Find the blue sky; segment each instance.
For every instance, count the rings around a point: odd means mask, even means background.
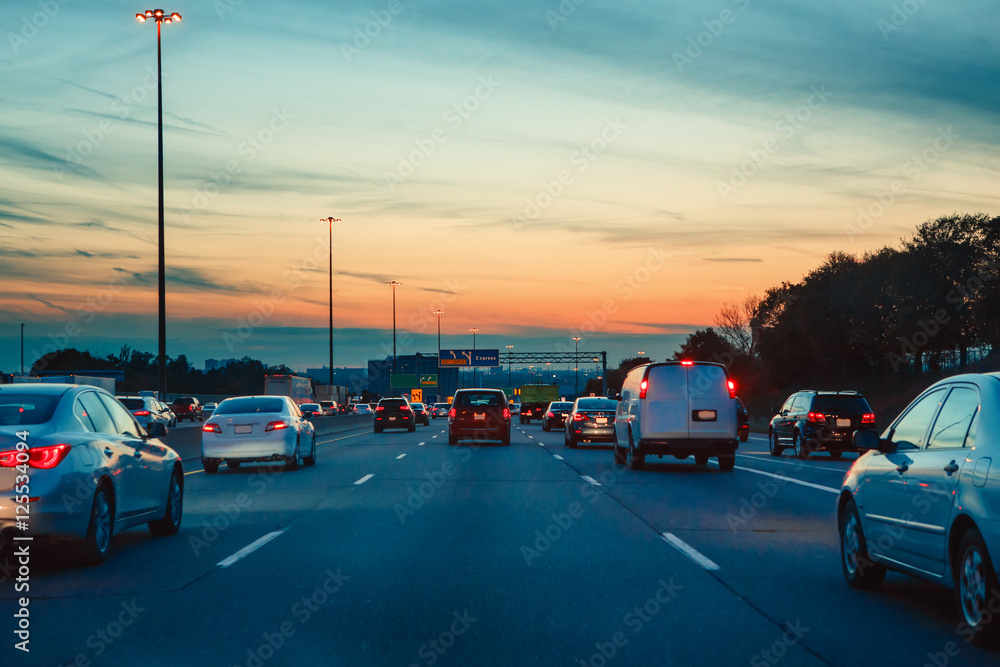
[[[326,364],[328,229],[319,219],[334,215],[336,365],[359,365],[391,343],[391,294],[383,283],[398,279],[397,320],[425,352],[437,345],[432,310],[441,307],[444,346],[467,346],[477,326],[479,346],[549,349],[579,333],[614,360],[641,350],[667,357],[687,332],[710,324],[720,306],[805,274],[833,250],[860,252],[896,242],[922,221],[955,212],[997,211],[1000,20],[993,3],[967,1],[719,2],[452,2],[268,3],[222,0],[162,8],[185,18],[162,29],[168,286],[168,352],[195,360],[247,355],[300,368]],[[156,351],[156,164],[155,25],[133,19],[145,5],[9,0],[0,7],[0,106],[0,371],[17,369],[19,322],[26,322],[26,357],[60,342],[104,354],[126,345]]]

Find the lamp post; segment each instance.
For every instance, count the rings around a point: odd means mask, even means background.
[[[578,380],[579,378],[578,357],[578,347],[581,337],[573,337],[575,344],[574,369],[575,367],[575,380],[574,391],[577,396],[579,396]]]
[[[393,319],[393,375],[397,374],[396,363],[396,323],[395,300],[396,287],[402,284],[399,282],[394,280],[386,283],[386,284],[392,287],[392,297]]]
[[[473,351],[477,350],[476,349],[476,333],[480,330],[474,327],[469,329],[473,335]],[[477,366],[473,365],[473,386],[475,387],[477,384],[477,378],[476,367]]]
[[[513,389],[512,385],[511,374],[512,350],[514,346],[512,345],[507,345],[505,346],[508,351],[508,384],[511,389]]]
[[[165,296],[164,216],[163,150],[162,95],[161,68],[161,23],[181,22],[181,14],[173,13],[168,16],[161,8],[136,14],[136,18],[140,23],[152,18],[157,24],[157,81],[158,103],[158,172],[159,186],[158,209],[158,361],[160,398],[166,399],[166,362],[165,321],[166,317]]]
[[[438,329],[437,333],[438,341],[437,339],[438,349],[438,357],[440,361],[441,341],[441,315],[445,313],[441,309],[433,311],[437,318],[437,325]]]
[[[24,374],[24,330],[25,324],[21,322],[20,327],[21,331],[20,342],[20,374],[23,378]]]
[[[336,222],[341,222],[341,219],[330,217],[321,220],[329,223],[329,377],[328,383],[331,387],[333,384],[333,255],[332,232],[332,225]]]

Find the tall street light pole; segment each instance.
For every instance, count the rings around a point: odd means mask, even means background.
[[[469,328],[473,335],[473,351],[477,350],[476,349],[476,334],[480,329],[473,327],[475,328]],[[477,386],[477,379],[476,381],[477,374],[476,372],[477,370],[475,365],[473,365],[473,387]]]
[[[386,283],[386,284],[392,287],[392,297],[393,319],[393,375],[397,374],[396,349],[396,322],[395,297],[396,287],[402,284],[399,282],[394,280]]]
[[[438,357],[440,361],[441,341],[441,315],[445,313],[441,309],[433,311],[437,318],[437,329],[438,327],[437,335],[438,339],[437,341],[438,353]]]
[[[511,373],[512,353],[513,345],[507,345],[505,346],[508,351],[508,384],[512,391],[513,390],[511,377]]]
[[[182,21],[179,12],[168,15],[161,8],[136,14],[136,18],[140,23],[152,18],[157,24],[157,80],[158,102],[158,170],[159,186],[158,211],[158,340],[159,398],[166,401],[166,339],[165,321],[166,317],[165,296],[164,214],[163,144],[162,101],[161,56],[161,24]]]
[[[21,322],[20,327],[21,331],[20,342],[20,374],[23,378],[24,374],[24,330],[25,324]]]
[[[576,349],[575,350],[574,364],[575,372],[575,394],[579,397],[578,378],[579,374],[578,359],[578,347],[581,337],[573,337],[575,344]]]
[[[332,225],[336,222],[341,222],[341,219],[330,217],[321,220],[329,223],[329,374],[328,385],[332,386],[333,384],[333,255],[332,232]]]

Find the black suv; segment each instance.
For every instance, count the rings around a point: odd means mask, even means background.
[[[769,428],[769,449],[772,456],[780,456],[785,448],[791,447],[798,458],[807,459],[812,451],[827,450],[833,458],[839,458],[844,451],[857,451],[852,444],[853,433],[858,430],[875,430],[875,415],[864,396],[855,391],[826,391],[802,390],[790,396],[772,419]]]
[[[455,394],[449,414],[449,445],[456,446],[461,438],[500,440],[503,446],[509,446],[511,441],[511,415],[506,396],[502,390],[492,389],[460,389]]]
[[[375,409],[374,432],[379,433],[388,428],[404,428],[411,432],[416,430],[414,414],[408,401],[403,398],[385,398],[380,400]]]

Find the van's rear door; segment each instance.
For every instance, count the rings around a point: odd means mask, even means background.
[[[688,375],[687,389],[688,397],[689,437],[701,439],[717,438],[722,439],[737,438],[736,428],[737,424],[735,400],[730,397],[728,378],[724,369],[720,366],[696,364],[687,367]]]
[[[641,431],[640,437],[646,439],[688,439],[688,423],[687,368],[680,365],[654,365],[648,369],[646,400],[640,401],[642,413],[639,422]]]

